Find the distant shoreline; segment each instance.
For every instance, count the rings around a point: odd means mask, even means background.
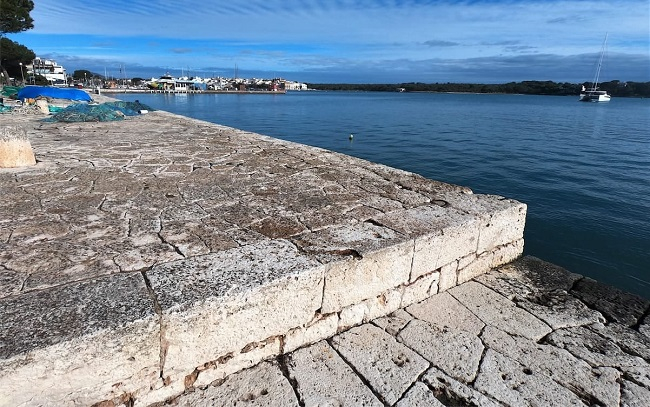
[[[129,93],[158,94],[286,94],[286,90],[275,91],[257,90],[248,90],[244,91],[236,90],[231,91],[223,90],[205,90],[183,91],[173,91],[165,90],[167,91],[144,89],[123,89],[109,88],[107,89],[100,89],[100,93],[110,93],[112,94]],[[91,93],[96,93],[96,91],[92,89],[84,89]]]
[[[414,93],[455,93],[478,94],[509,94],[563,96],[578,96],[583,87],[588,88],[593,85],[589,82],[578,84],[565,82],[561,83],[550,81],[524,81],[499,84],[457,83],[421,83],[373,84],[352,84],[340,83],[329,84],[307,83],[308,88],[312,90],[333,91],[376,91]],[[631,81],[625,82],[616,80],[598,83],[598,89],[606,91],[614,98],[626,97],[645,98],[650,97],[650,82],[635,82]]]

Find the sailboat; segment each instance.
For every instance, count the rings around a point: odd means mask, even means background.
[[[602,90],[598,90],[598,83],[606,46],[607,38],[607,33],[603,44],[596,71],[594,79],[592,83],[592,88],[586,89],[583,84],[579,100],[579,101],[590,102],[606,102],[610,101],[611,97],[607,92]]]

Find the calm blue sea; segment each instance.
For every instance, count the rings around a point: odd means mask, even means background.
[[[525,252],[562,266],[572,271],[650,298],[650,99],[615,98],[608,104],[579,103],[575,97],[501,95],[338,92],[297,92],[279,95],[239,95],[217,94],[187,95],[127,94],[116,96],[124,100],[138,100],[155,108],[296,142],[322,147],[417,173],[433,179],[468,186],[478,193],[498,194],[525,202],[529,207],[525,237]]]

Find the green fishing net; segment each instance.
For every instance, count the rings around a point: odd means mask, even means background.
[[[3,89],[0,93],[3,97],[9,97],[17,95],[18,91],[23,88],[22,87],[10,86],[5,86],[1,88]]]
[[[71,105],[47,118],[43,121],[52,122],[94,122],[115,121],[122,120],[127,116],[134,116],[140,114],[141,110],[154,111],[150,107],[137,101],[135,102],[128,102],[118,101],[116,102],[110,102],[99,104],[90,104],[80,103]]]

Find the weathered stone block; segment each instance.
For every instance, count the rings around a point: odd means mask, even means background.
[[[398,310],[401,306],[402,296],[399,289],[390,289],[374,298],[368,299],[363,301],[363,305],[367,307],[367,312],[364,318],[364,322],[367,322],[376,318],[387,315]]]
[[[306,406],[348,405],[353,406],[375,406],[379,407],[384,406],[365,385],[354,372],[326,342],[322,341],[308,347],[297,350],[288,357],[288,367],[291,378],[296,381],[301,401]]]
[[[338,331],[342,331],[346,330],[351,327],[361,324],[363,321],[364,317],[367,313],[367,307],[363,304],[356,304],[344,308],[339,314]]]
[[[552,379],[492,350],[488,348],[481,364],[481,368],[474,384],[477,390],[485,393],[507,405],[528,405],[532,399],[540,405],[574,406],[579,407],[584,406],[583,402],[573,393],[552,380]]]
[[[391,229],[368,222],[334,227],[303,234],[292,239],[303,252],[314,255],[320,262],[327,264],[325,288],[321,313],[337,312],[350,305],[357,304],[367,299],[375,298],[385,291],[396,287],[408,281],[413,254],[413,241]]]
[[[514,260],[522,254],[524,243],[523,238],[494,248],[489,251],[485,251],[477,256],[470,255],[459,261],[457,276],[457,283],[460,284],[470,280],[486,273],[493,268]]]
[[[450,263],[441,267],[440,269],[439,292],[445,291],[457,285],[457,278],[458,261],[454,261]]]
[[[438,291],[439,272],[434,272],[427,275],[421,276],[420,278],[413,282],[402,287],[402,297],[401,308],[424,300],[437,293]]]
[[[247,346],[274,336],[283,335],[293,329],[308,324],[320,307],[323,288],[323,267],[311,258],[302,254],[288,241],[276,240],[224,251],[220,253],[192,258],[155,267],[147,274],[162,309],[166,357],[164,361],[165,377],[169,375],[172,381],[179,380],[204,363],[234,356]],[[296,307],[296,300],[300,301],[300,305]]]
[[[141,273],[115,275],[0,299],[0,401],[0,405],[89,405],[99,401],[118,397],[125,393],[137,394],[153,386],[159,376],[160,330],[159,321]]]
[[[415,319],[408,324],[398,335],[398,340],[417,352],[438,367],[451,376],[466,383],[473,381],[476,376],[484,347],[479,338],[473,335],[463,332],[437,328],[423,321]]]
[[[434,271],[445,265],[476,251],[478,235],[478,223],[476,217],[463,213],[452,208],[444,208],[433,205],[388,213],[375,219],[379,223],[398,231],[403,234],[415,239],[415,246],[410,281],[414,281],[421,276]],[[474,196],[466,197],[471,200]]]
[[[322,313],[326,313],[339,311],[346,306],[359,303],[365,300],[377,297],[388,290],[399,286],[408,280],[413,250],[413,242],[405,242],[373,252],[365,253],[362,259],[351,258],[347,260],[331,263],[327,267],[325,278],[325,288],[323,295]]]
[[[26,133],[25,129],[19,126],[0,126],[0,168],[10,168],[36,165],[36,161],[34,155],[31,145]]]
[[[453,296],[486,324],[491,325],[510,333],[537,340],[551,332],[551,328],[540,320],[522,309],[515,306],[516,305],[504,297],[479,283],[470,281],[447,291]]]
[[[310,322],[307,326],[296,328],[291,330],[285,335],[284,352],[286,353],[291,352],[305,345],[311,344],[333,336],[337,333],[338,327],[338,314],[332,313],[333,314],[323,315],[318,314],[315,320]]]
[[[406,391],[428,367],[429,363],[415,352],[396,341],[394,337],[372,324],[366,324],[343,333],[332,338],[331,344],[366,380],[375,391],[382,396],[384,401],[391,405],[398,401]]]
[[[281,350],[281,340],[279,336],[274,336],[265,340],[251,343],[241,350],[230,357],[208,363],[198,369],[198,375],[195,382],[190,384],[195,387],[200,387],[208,385],[217,380],[223,379],[234,373],[253,366],[272,357],[280,354]],[[186,375],[185,384],[186,389],[190,386]]]
[[[474,335],[478,335],[486,325],[456,299],[447,292],[439,293],[422,302],[410,306],[405,310],[416,318],[427,322],[437,327],[442,330],[449,328],[453,330],[466,332]]]
[[[440,196],[453,208],[478,217],[480,225],[476,251],[479,255],[484,252],[503,245],[522,239],[524,229],[527,206],[520,202],[499,196],[475,194],[470,200],[462,194],[446,193]]]

